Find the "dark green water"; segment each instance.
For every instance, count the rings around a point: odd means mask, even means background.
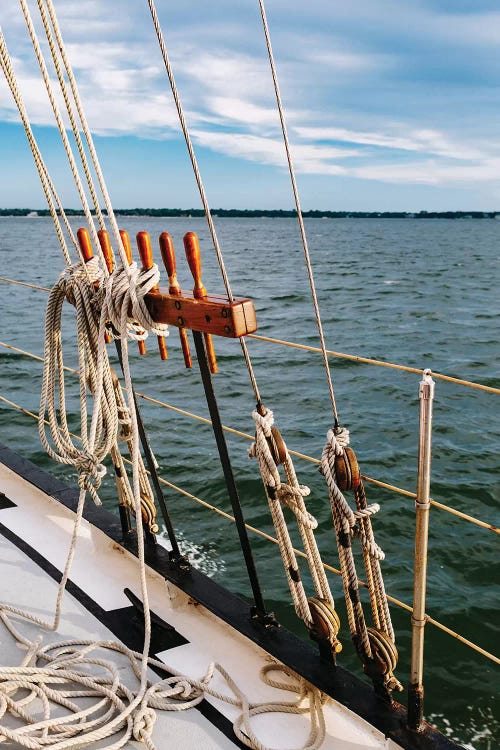
[[[493,221],[367,220],[306,220],[328,346],[335,350],[433,370],[500,388],[499,341],[500,222]],[[364,474],[413,491],[416,484],[419,376],[334,358],[332,364],[340,419],[348,428]],[[295,220],[223,219],[217,223],[234,293],[255,298],[261,334],[318,345]],[[437,381],[434,418],[432,494],[433,498],[498,526],[500,433],[496,395]],[[497,652],[499,616],[497,535],[434,508],[431,513],[427,611],[431,616],[491,652]],[[426,628],[426,714],[440,729],[476,750],[491,750],[499,745],[498,667],[430,625]],[[319,458],[332,419],[320,356],[311,353],[250,340],[249,347],[262,393],[290,447]],[[230,510],[210,427],[142,401],[142,411],[163,476],[226,511]],[[247,596],[248,587],[233,525],[173,491],[166,491],[177,531],[196,563],[234,591]],[[47,286],[55,281],[63,265],[49,219],[0,219],[0,274]],[[411,499],[369,485],[369,500],[381,503],[382,511],[374,519],[375,534],[386,555],[383,570],[389,593],[411,604],[414,513]],[[140,358],[133,347],[133,371],[137,390],[207,417],[198,371],[185,371],[176,330],[171,331],[169,363],[161,363],[154,342],[148,344],[148,357]],[[224,423],[251,433],[253,400],[238,341],[215,341],[220,371],[214,382]],[[1,340],[41,355],[45,293],[2,283]],[[204,256],[204,282],[210,291],[223,291],[203,220],[196,219],[153,220],[128,218],[120,223],[129,230],[170,231],[178,248],[180,281],[189,287],[189,272],[181,257],[182,234],[189,229],[199,232]],[[247,522],[272,534],[268,511],[256,465],[247,458],[248,443],[242,438],[227,436]],[[292,610],[278,551],[274,545],[252,536],[253,548],[268,604],[287,627],[303,632]],[[41,364],[0,348],[0,394],[36,412],[41,376]],[[39,447],[34,421],[0,403],[1,441],[72,482],[72,473],[49,462]],[[324,560],[338,565],[326,489],[314,465],[296,459],[299,480],[312,488],[308,508],[319,518],[318,540]],[[392,607],[400,654],[399,677],[408,678],[410,638],[408,613]],[[343,619],[343,663],[360,673]],[[77,429],[76,386],[68,376],[70,425]],[[114,506],[112,479],[106,479],[102,497],[109,508]],[[68,365],[76,362],[70,336],[72,312],[68,309]],[[341,581],[333,575],[332,585],[342,617]]]

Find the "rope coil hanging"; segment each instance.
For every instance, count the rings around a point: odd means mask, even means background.
[[[374,681],[375,686],[388,698],[391,690],[403,690],[393,672],[397,665],[398,656],[380,564],[385,555],[375,541],[371,524],[371,516],[380,510],[378,504],[367,505],[364,487],[355,455],[349,445],[349,431],[343,427],[328,432],[321,463],[321,472],[327,482],[338,549],[349,627],[353,641],[363,664],[363,669]],[[362,548],[374,627],[367,627],[360,596],[352,544],[352,537],[360,539]],[[354,490],[356,510],[352,510],[343,493],[349,490]]]
[[[105,472],[102,462],[115,442],[118,428],[118,414],[109,361],[106,355],[99,357],[99,338],[100,316],[97,303],[98,292],[94,284],[103,278],[96,257],[83,268],[81,264],[67,267],[50,293],[46,313],[44,363],[39,415],[39,433],[42,444],[49,456],[56,461],[74,466],[78,471],[80,488],[88,491],[95,503],[100,504],[97,492]],[[66,409],[61,326],[63,303],[67,297],[75,307],[76,315],[80,388],[80,423],[82,446],[76,446],[70,435],[66,417]],[[90,429],[88,424],[87,389],[94,395],[95,407]],[[45,421],[46,412],[52,444],[47,437]]]
[[[309,488],[298,483],[292,460],[285,443],[274,424],[273,412],[269,410],[262,414],[263,409],[256,409],[252,415],[256,425],[256,438],[249,451],[249,457],[256,457],[263,481],[289,587],[297,615],[302,619],[313,637],[319,640],[327,640],[333,653],[338,653],[342,647],[337,638],[340,622],[334,606],[334,602],[314,535],[314,531],[318,525],[317,521],[307,510],[304,499],[310,494]],[[284,515],[282,506],[288,507],[294,514],[301,537],[313,583],[316,593],[316,597],[308,599],[302,582],[299,568]],[[286,483],[281,480],[278,465],[283,466]]]

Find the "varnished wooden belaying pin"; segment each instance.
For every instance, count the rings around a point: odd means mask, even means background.
[[[113,253],[109,236],[107,230],[102,229],[97,232],[99,241],[108,272],[111,274],[114,269],[114,264]],[[112,339],[110,333],[106,332],[105,337],[106,343],[111,343]]]
[[[85,263],[89,262],[93,257],[93,251],[90,236],[88,230],[85,228],[79,228],[77,231],[77,236],[78,242],[83,259]]]
[[[127,260],[130,266],[132,263],[132,252],[130,240],[129,235],[127,231],[122,229],[119,232]],[[138,350],[141,355],[146,355],[146,345],[144,340],[138,340]]]
[[[145,231],[139,231],[136,237],[138,248],[143,270],[147,270],[151,269],[154,263],[150,237],[149,233]],[[164,336],[157,336],[159,352],[162,360],[166,360],[168,357],[166,342]],[[159,291],[159,286],[155,285],[150,291]]]
[[[108,231],[102,229],[97,231],[100,246],[103,254],[108,271],[111,275],[114,269],[113,253],[109,236]]]
[[[183,238],[186,256],[195,284],[193,290],[193,295],[195,299],[201,299],[207,296],[207,292],[201,278],[201,255],[199,243],[196,233],[192,232],[187,232]],[[205,344],[210,371],[213,375],[218,372],[218,368],[213,344],[212,337],[209,333],[204,333]]]
[[[175,252],[172,238],[169,233],[163,232],[159,238],[160,249],[163,262],[168,275],[169,283],[169,294],[173,296],[180,296],[182,293],[180,285],[177,279],[176,270],[176,263]],[[189,343],[186,329],[179,326],[179,333],[184,360],[186,368],[192,368],[192,360],[190,352]]]

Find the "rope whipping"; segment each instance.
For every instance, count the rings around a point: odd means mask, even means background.
[[[129,307],[144,329],[164,335],[164,327],[155,326],[143,302],[144,295],[158,283],[158,268],[139,273],[136,266],[118,269],[106,279],[96,257],[84,264],[68,266],[51,292],[47,310],[45,355],[40,414],[40,436],[49,454],[56,460],[75,466],[79,473],[80,494],[70,549],[58,593],[54,621],[50,624],[9,605],[0,605],[0,616],[14,637],[27,647],[27,655],[20,666],[1,670],[0,716],[10,712],[27,723],[19,730],[0,727],[1,735],[30,748],[56,746],[59,750],[99,741],[112,736],[126,724],[123,736],[105,747],[120,748],[131,738],[142,741],[153,750],[152,732],[154,721],[154,708],[163,708],[170,698],[181,696],[186,701],[174,704],[176,711],[191,707],[202,699],[215,668],[211,666],[204,678],[197,682],[175,677],[150,686],[147,679],[148,657],[151,629],[144,559],[144,542],[140,501],[141,481],[139,467],[138,432],[128,354]],[[98,491],[103,474],[102,460],[115,442],[119,421],[126,424],[132,448],[133,493],[137,523],[137,537],[145,636],[143,654],[131,652],[120,644],[107,642],[71,641],[41,648],[38,640],[32,642],[22,636],[10,621],[8,614],[33,622],[53,631],[58,627],[63,595],[75,551],[86,492],[99,504]],[[66,297],[76,309],[81,405],[81,450],[72,443],[66,419],[61,324],[62,305]],[[249,735],[251,713],[281,710],[291,713],[304,713],[304,708],[298,705],[306,694],[311,696],[312,727],[306,748],[316,750],[324,739],[324,722],[320,708],[322,699],[317,688],[305,688],[300,680],[299,700],[295,703],[251,705],[239,690],[237,700],[211,692],[216,697],[242,707],[241,724]],[[125,384],[130,422],[117,403],[105,343],[105,334],[108,320],[122,340]],[[136,692],[120,684],[116,667],[87,654],[101,647],[133,655],[131,665],[141,684]],[[25,1],[20,1],[58,124],[61,123],[36,34]],[[24,707],[37,699],[42,700],[44,721],[36,721]],[[90,665],[102,668],[110,677],[93,677],[74,668],[76,662],[85,668]],[[68,716],[55,718],[50,715],[50,704],[64,707],[74,714],[75,725]],[[72,154],[66,150],[84,207],[88,209]],[[95,708],[81,708],[71,699],[90,696],[98,698]],[[87,389],[92,394],[93,404],[90,428],[88,422]],[[52,440],[51,445],[45,432],[46,411]],[[264,749],[262,744],[249,738],[246,745]],[[66,687],[77,684],[83,689],[67,691]],[[66,686],[61,692],[49,684]],[[23,693],[17,700],[13,698],[20,689]],[[40,658],[47,664],[40,668]],[[65,146],[69,144],[61,131]]]
[[[264,1],[259,0],[259,5],[288,166],[295,203],[325,372],[334,421],[334,429],[328,431],[327,438],[322,457],[321,470],[327,482],[336,536],[350,631],[364,669],[373,679],[376,687],[382,683],[382,692],[388,693],[392,689],[402,690],[402,686],[393,674],[398,658],[387,598],[379,561],[385,558],[382,550],[376,545],[370,518],[379,508],[378,504],[367,505],[366,495],[354,452],[349,447],[349,431],[340,426],[328,356],[315,285],[314,277],[286,124]],[[358,537],[361,541],[374,627],[367,627],[364,618],[351,542],[352,535]],[[342,489],[354,489],[356,511],[352,511],[340,488],[337,475],[341,464],[343,472]]]
[[[263,445],[267,442],[266,430],[271,429],[278,431],[274,426],[274,418],[272,412],[266,409],[262,402],[255,374],[245,340],[241,337],[240,342],[252,386],[257,402],[257,409],[253,415],[265,416],[266,412],[270,414],[267,422],[256,419],[256,438],[255,445],[259,446],[252,455],[257,457],[277,536],[281,539],[280,550],[295,608],[307,627],[311,627],[313,622],[313,613],[307,601],[302,584],[293,580],[298,574],[298,566],[291,550],[291,544],[284,517],[280,507],[280,501],[276,502],[269,495],[269,476],[273,477],[277,486],[281,487],[277,465],[271,456],[265,454]],[[328,613],[324,624],[330,634],[334,650],[339,647],[336,637],[338,617],[334,610],[334,604],[314,537],[314,530],[301,493],[289,453],[283,441],[283,446],[286,459],[284,464],[291,489],[291,497],[302,498],[295,503],[291,502],[304,544],[310,570],[314,571],[313,578],[319,598],[325,600]],[[229,299],[234,299],[201,175],[167,49],[164,37],[153,0],[148,0],[153,23],[188,152],[226,291]],[[284,493],[278,490],[278,495],[284,498]],[[316,616],[316,606],[312,604]],[[289,573],[292,564],[293,574]]]

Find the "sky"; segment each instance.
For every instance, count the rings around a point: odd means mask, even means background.
[[[500,210],[500,6],[497,0],[315,0],[267,0],[266,8],[303,209],[370,211],[403,210]],[[293,208],[293,199],[257,0],[157,0],[158,11],[210,204],[214,208]],[[53,0],[114,206],[118,208],[145,207],[200,207],[200,202],[146,0]],[[17,0],[0,0],[0,22],[38,143],[66,207],[80,206]],[[0,207],[46,207],[20,119],[5,80],[0,78]],[[28,0],[34,21],[40,28],[36,0]]]

